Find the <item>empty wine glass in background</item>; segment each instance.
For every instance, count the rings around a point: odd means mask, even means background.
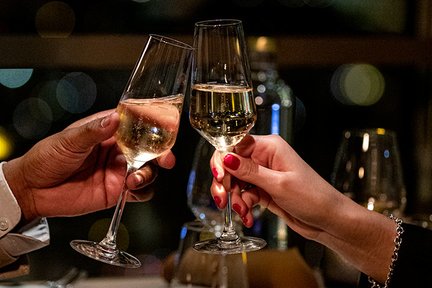
[[[334,187],[368,209],[388,215],[393,214],[400,217],[404,211],[406,204],[406,193],[398,145],[395,132],[381,128],[375,128],[373,129],[354,129],[344,131],[342,139],[336,156],[334,168],[331,177],[331,181]]]
[[[215,150],[215,148],[207,141],[202,137],[198,142],[196,147],[191,170],[189,174],[187,189],[187,202],[196,219],[200,221],[217,236],[221,235],[223,228],[224,220],[223,215],[215,204],[210,192],[210,188],[213,180],[213,176],[209,166],[210,160]]]
[[[220,19],[199,22],[195,24],[194,43],[196,50],[192,72],[192,81],[189,117],[191,125],[208,141],[218,150],[222,152],[230,152],[240,142],[253,126],[256,120],[256,109],[252,92],[252,84],[242,24],[241,20]],[[231,176],[226,173],[224,180],[224,186],[228,194],[228,202],[225,210],[224,223],[224,228],[221,235],[217,240],[203,241],[196,244],[194,249],[209,253],[224,253],[231,254],[257,250],[263,248],[266,244],[265,240],[254,237],[242,237],[235,231],[232,219],[231,202]]]
[[[176,288],[180,287],[197,288],[207,287],[230,288],[249,288],[247,265],[247,258],[246,253],[229,255],[225,254],[215,254],[201,253],[193,249],[193,245],[198,241],[206,239],[214,239],[215,237],[211,229],[202,222],[198,221],[192,221],[184,224],[181,230],[179,246],[174,263],[174,275],[170,282],[170,287]]]
[[[395,132],[380,128],[372,128],[368,129],[352,129],[344,131],[337,152],[331,177],[331,182],[334,187],[368,209],[387,215],[392,214],[401,218],[406,202],[406,194],[398,146]],[[324,247],[323,257],[321,261],[323,278],[332,283],[338,283],[350,286],[356,286],[360,272],[343,258],[329,248]]]
[[[160,156],[174,145],[178,130],[185,92],[188,82],[193,51],[192,47],[179,41],[167,37],[151,34],[128,82],[117,107],[117,111],[120,116],[120,124],[115,136],[118,145],[127,160],[127,170],[126,177],[141,167],[147,162]],[[99,242],[83,240],[73,240],[70,245],[77,251],[91,258],[110,264],[130,268],[140,267],[141,263],[137,258],[123,251],[119,250],[116,244],[117,233],[127,197],[128,190],[125,183],[123,190],[119,197],[112,220],[105,238]]]

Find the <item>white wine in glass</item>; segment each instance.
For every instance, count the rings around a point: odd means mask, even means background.
[[[117,143],[127,162],[127,170],[126,177],[140,168],[147,162],[160,156],[174,145],[178,130],[183,102],[189,77],[193,51],[192,47],[179,41],[163,36],[151,34],[143,51],[132,73],[117,107],[117,111],[120,116],[120,123],[115,135]],[[124,251],[119,250],[116,244],[117,233],[127,197],[128,190],[125,183],[123,190],[120,196],[108,231],[104,239],[98,242],[83,240],[73,240],[70,245],[77,251],[89,257],[110,264],[130,268],[136,268],[141,266],[140,260]]]
[[[252,92],[252,84],[242,24],[241,20],[220,19],[199,22],[195,24],[194,39],[194,44],[196,51],[192,72],[192,86],[189,116],[191,125],[210,143],[219,151],[228,152],[234,148],[252,128],[256,120],[256,109]],[[221,236],[216,239],[195,243],[194,248],[201,252],[221,254],[233,254],[262,249],[267,243],[262,239],[251,237],[242,237],[235,231],[232,218],[231,191],[231,176],[227,174],[224,180],[224,186],[228,194],[228,202],[225,210],[224,227]]]

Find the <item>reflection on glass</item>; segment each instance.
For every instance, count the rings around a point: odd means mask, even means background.
[[[336,157],[334,168],[331,179],[333,186],[342,192],[367,208],[385,214],[394,214],[399,216],[403,213],[406,202],[406,194],[401,165],[398,145],[395,132],[380,128],[375,129],[368,129],[348,130],[344,132]]]

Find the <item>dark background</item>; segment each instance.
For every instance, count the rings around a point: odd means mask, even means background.
[[[428,40],[428,32],[419,32],[423,22],[429,23],[429,16],[419,12],[420,1],[302,0],[231,0],[147,1],[140,3],[132,1],[76,1],[62,1],[73,13],[73,23],[61,23],[51,31],[57,32],[72,26],[68,38],[87,36],[124,35],[143,36],[143,44],[147,33],[170,34],[191,40],[194,21],[216,18],[235,18],[243,20],[246,36],[261,35],[277,37],[289,45],[291,38],[300,39],[307,49],[311,39],[323,39],[329,46],[333,38],[347,40],[346,50],[355,50],[353,39],[364,39],[368,41],[379,39],[398,39],[423,46]],[[426,163],[430,163],[429,130],[430,74],[429,63],[403,61],[397,56],[404,52],[397,46],[385,48],[395,52],[389,56],[392,61],[372,63],[383,74],[386,84],[383,96],[377,103],[370,106],[343,105],[333,97],[330,87],[332,75],[344,61],[315,65],[306,58],[298,59],[287,50],[279,50],[279,74],[293,90],[302,109],[297,119],[294,147],[303,158],[325,178],[329,179],[338,143],[343,129],[358,127],[381,127],[394,130],[398,136],[408,195],[407,214],[429,213],[432,203],[427,179],[431,176]],[[145,265],[139,270],[126,270],[98,263],[74,252],[68,244],[71,239],[87,239],[90,232],[103,236],[105,227],[92,225],[112,216],[112,209],[80,217],[49,219],[51,234],[51,246],[31,254],[32,270],[30,278],[53,278],[70,266],[78,266],[89,271],[92,276],[146,274],[158,274],[161,263],[166,256],[177,248],[180,228],[184,222],[195,219],[186,204],[186,184],[198,135],[188,124],[186,105],[177,142],[173,150],[177,157],[177,167],[168,171],[162,169],[155,187],[155,197],[147,203],[128,204],[123,217],[126,241],[129,251],[141,258]],[[75,120],[98,111],[115,107],[132,68],[130,62],[118,67],[102,67],[92,64],[74,67],[74,55],[70,55],[71,65],[44,65],[29,67],[27,63],[15,59],[16,67],[34,68],[32,77],[24,86],[13,89],[0,85],[1,126],[13,141],[14,151],[2,161],[21,155],[40,139],[62,129]],[[37,97],[37,87],[48,81],[57,81],[72,71],[89,75],[97,87],[96,101],[88,110],[78,113],[65,112],[55,119],[44,134],[30,139],[22,137],[16,130],[13,122],[15,106],[30,97]],[[50,1],[5,1],[0,2],[0,44],[11,37],[19,42],[30,38],[47,37],[35,25],[38,11]],[[14,68],[0,53],[0,68]],[[18,47],[17,53],[31,53],[33,47]],[[413,55],[414,59],[428,59],[426,55]],[[325,57],[318,46],[316,58]],[[68,37],[62,37],[63,45],[67,45]],[[55,10],[46,17],[56,18]],[[356,57],[345,63],[359,62]],[[113,55],[105,51],[100,51],[101,55]],[[82,53],[91,48],[83,45]]]

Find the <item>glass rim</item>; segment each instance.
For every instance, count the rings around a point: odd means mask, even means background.
[[[195,23],[195,26],[200,27],[220,27],[236,25],[242,24],[242,21],[238,19],[213,19],[211,20],[206,20],[200,21]]]
[[[152,38],[159,40],[161,42],[181,48],[187,49],[190,50],[194,50],[195,48],[188,44],[170,37],[158,34],[149,34],[149,39]]]

